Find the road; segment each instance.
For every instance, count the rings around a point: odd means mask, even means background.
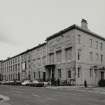
[[[71,88],[71,90],[69,89],[70,90],[62,89],[63,90],[58,89],[44,88],[33,87],[17,86],[6,86],[0,85],[0,94],[6,96],[7,96],[11,99],[6,102],[7,103],[9,104],[7,105],[105,105],[105,94],[99,94],[86,91],[80,91],[77,89],[72,90]]]

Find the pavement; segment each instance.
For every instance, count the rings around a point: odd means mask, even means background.
[[[105,94],[105,87],[89,87],[85,88],[84,86],[47,86],[49,87],[45,87],[47,88],[61,90],[73,90],[85,92],[88,92],[101,94]]]
[[[9,97],[9,100],[3,101],[5,102],[0,103],[0,105],[105,105],[105,94],[102,93],[105,93],[105,88],[92,88],[76,87],[67,86],[51,87],[44,87],[40,88],[24,86],[6,86],[1,85],[0,88],[0,93],[1,95]]]

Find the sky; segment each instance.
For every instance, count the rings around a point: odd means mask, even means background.
[[[87,20],[89,29],[94,32],[100,35],[101,36],[105,37],[105,0],[0,0],[0,60],[2,59],[6,59],[7,57],[11,57],[24,51],[38,45],[39,44],[44,42],[46,38],[46,37],[50,36],[55,33],[74,24],[81,25],[80,23],[82,18],[83,18]]]

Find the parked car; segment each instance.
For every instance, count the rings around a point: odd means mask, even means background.
[[[44,86],[44,82],[38,81],[39,80],[35,80],[31,82],[30,85],[30,86],[39,87],[43,87]]]
[[[9,85],[9,81],[2,81],[2,84],[5,85]]]
[[[13,85],[14,81],[9,81],[8,80],[7,85]]]
[[[2,81],[0,81],[0,84],[2,84]]]
[[[16,81],[18,80],[14,81],[13,82],[11,85],[19,85],[17,86],[21,85],[21,81]]]
[[[4,85],[5,83],[5,81],[1,81],[1,84]]]
[[[22,82],[21,85],[24,86],[29,86],[31,84],[30,80],[26,80]]]

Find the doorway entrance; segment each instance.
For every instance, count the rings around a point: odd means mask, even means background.
[[[105,79],[104,78],[104,71],[99,72],[101,73],[101,80]]]
[[[51,65],[47,65],[45,66],[47,74],[47,79],[51,81],[52,83],[53,84],[55,80],[55,65],[53,64]]]

